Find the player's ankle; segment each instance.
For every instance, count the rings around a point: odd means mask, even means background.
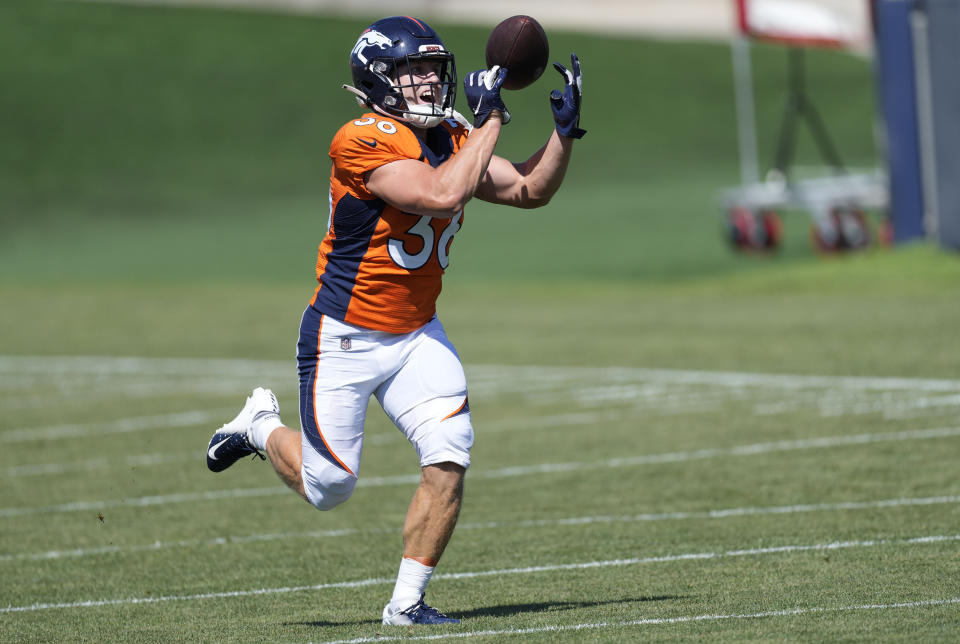
[[[247,435],[247,439],[253,446],[262,451],[266,451],[266,444],[271,434],[277,429],[284,426],[279,415],[270,415],[259,419],[253,422]]]
[[[403,610],[417,603],[424,592],[434,570],[435,566],[425,565],[419,558],[404,556],[401,562],[396,585],[390,601],[391,607],[397,610]],[[437,563],[428,561],[427,563]]]

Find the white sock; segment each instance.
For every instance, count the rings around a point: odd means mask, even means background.
[[[266,450],[266,443],[270,435],[275,430],[284,425],[278,415],[271,415],[261,419],[253,424],[247,436],[248,440],[253,446],[262,451]]]
[[[424,592],[434,570],[434,566],[427,566],[413,558],[403,557],[400,566],[397,580],[390,604],[399,609],[405,609],[415,604]]]

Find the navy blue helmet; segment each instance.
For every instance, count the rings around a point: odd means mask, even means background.
[[[433,29],[423,21],[410,17],[395,16],[376,21],[361,34],[350,54],[350,65],[355,87],[343,86],[358,96],[365,105],[377,111],[419,127],[429,128],[452,116],[457,84],[454,57]],[[403,95],[404,87],[419,87],[406,72],[403,78],[398,78],[398,72],[415,68],[417,62],[439,63],[438,81],[430,84],[430,93],[433,99],[433,105],[408,105]]]

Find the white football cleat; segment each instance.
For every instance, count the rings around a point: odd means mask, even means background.
[[[382,624],[387,625],[394,625],[398,626],[424,624],[460,624],[461,620],[449,617],[434,608],[424,604],[424,597],[422,593],[419,599],[413,606],[400,610],[395,609],[389,604],[384,608]]]
[[[275,395],[268,389],[257,387],[247,399],[243,408],[237,416],[214,433],[208,445],[206,462],[209,469],[214,472],[223,471],[241,458],[254,453],[264,460],[265,456],[251,443],[250,434],[255,424],[266,420],[275,419],[280,425],[279,408]]]

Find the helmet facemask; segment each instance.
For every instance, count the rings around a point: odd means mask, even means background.
[[[396,58],[380,58],[372,60],[369,64],[370,71],[383,80],[386,86],[391,88],[380,101],[372,102],[372,107],[390,116],[404,121],[421,128],[431,128],[440,124],[444,119],[452,117],[457,85],[455,64],[453,54],[445,49],[418,53]],[[413,70],[424,63],[439,63],[439,67],[436,71],[436,82],[417,82],[414,76]],[[404,94],[404,89],[418,97],[429,97],[432,102],[410,104]]]

